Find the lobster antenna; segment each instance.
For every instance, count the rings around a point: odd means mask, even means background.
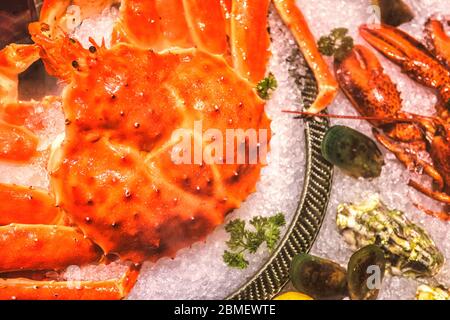
[[[410,118],[400,117],[391,118],[387,117],[380,117],[358,116],[336,115],[331,114],[315,113],[300,111],[282,110],[282,112],[290,114],[298,115],[302,118],[310,117],[329,118],[339,119],[360,120],[376,121],[391,122],[397,122],[401,121],[406,122],[416,122],[420,123],[420,119],[414,118],[414,116],[419,116],[414,114],[409,114],[413,117]],[[435,120],[435,117],[420,116],[420,118],[425,119]]]

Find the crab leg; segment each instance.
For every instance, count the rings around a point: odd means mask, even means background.
[[[0,160],[16,162],[26,162],[32,159],[32,158],[36,153],[38,142],[38,138],[26,128],[12,125],[0,120]]]
[[[160,25],[164,40],[167,41],[166,48],[175,47],[187,48],[192,47],[192,42],[187,23],[183,5],[183,0],[156,0],[156,9],[160,18]]]
[[[266,68],[270,55],[269,47],[270,45],[270,39],[267,30],[267,17],[270,0],[232,0],[231,30],[231,48],[234,67],[240,75],[254,83],[257,83],[263,79],[266,72]]]
[[[139,268],[132,266],[121,279],[101,281],[39,281],[24,279],[0,279],[0,300],[27,300],[31,299],[36,300],[116,300],[125,298],[133,287],[139,274]]]
[[[425,32],[427,36],[427,40],[435,56],[443,63],[448,67],[450,67],[450,38],[447,34],[441,21],[431,18],[426,24]]]
[[[102,256],[102,254],[94,244],[75,228],[52,225],[36,225],[13,224],[0,227],[0,272],[7,272],[23,270],[60,270],[71,265],[82,265],[99,261]]]
[[[32,45],[25,45],[11,44],[0,51],[0,104],[17,101],[18,97],[18,75],[23,72],[32,64],[39,59],[39,50],[38,46]]]
[[[29,224],[48,224],[55,223],[60,218],[61,212],[55,205],[55,200],[42,190],[34,189],[21,186],[4,184],[0,184],[0,225],[7,225],[12,223]]]
[[[183,0],[184,8],[186,13],[186,17],[191,33],[192,38],[197,47],[210,53],[217,54],[226,54],[227,50],[227,46],[226,25],[225,20],[219,0]]]
[[[231,37],[231,19],[232,5],[232,1],[234,0],[220,0],[220,4],[222,9],[223,15],[225,17],[226,29],[226,33],[228,37]]]
[[[319,52],[317,47],[315,38],[310,30],[306,21],[302,13],[297,6],[294,0],[273,0],[276,8],[284,21],[293,34],[308,64],[315,76],[318,87],[318,95],[316,100],[308,110],[313,113],[317,113],[325,109],[334,99],[338,91],[338,85],[331,72],[327,64]]]
[[[156,7],[156,0],[150,0],[146,1],[138,0],[127,0],[122,2],[120,9],[120,20],[114,27],[112,42],[114,43],[121,42],[131,42],[142,47],[150,49],[159,50],[164,49],[164,42],[163,35],[161,32],[161,22]]]

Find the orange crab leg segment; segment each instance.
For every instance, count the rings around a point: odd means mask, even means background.
[[[187,20],[193,41],[199,49],[201,49],[213,54],[226,54],[227,50],[226,25],[225,20],[219,0],[183,0]]]
[[[38,138],[27,129],[22,127],[11,125],[0,120],[0,160],[16,162],[26,162],[32,159],[36,152],[38,144]]]
[[[133,287],[137,279],[139,272],[139,268],[131,267],[127,273],[121,279],[101,281],[37,281],[25,279],[0,279],[0,300],[96,300],[117,300],[126,297]]]
[[[266,68],[270,55],[269,47],[270,45],[270,40],[267,28],[267,17],[270,0],[233,0],[232,5],[231,32],[231,48],[234,67],[240,75],[254,83],[257,83],[263,79],[266,72]]]
[[[427,39],[434,52],[435,56],[443,63],[450,67],[450,38],[447,34],[441,21],[434,19],[429,19],[426,25],[426,29]]]
[[[34,189],[21,186],[4,184],[0,184],[0,203],[2,204],[0,207],[0,225],[7,225],[12,223],[29,224],[50,224],[56,222],[60,216],[61,212],[55,205],[55,201],[47,193],[42,190]]]
[[[187,48],[192,47],[192,42],[184,12],[183,0],[156,0],[156,9],[159,15],[161,25],[160,25],[164,40],[167,42],[166,48],[175,47]]]
[[[32,45],[23,45],[11,44],[0,51],[0,104],[17,101],[18,97],[18,75],[23,72],[32,64],[39,59],[39,50],[38,46]]]
[[[231,29],[230,24],[231,26],[231,18],[232,4],[232,0],[220,0],[220,3],[225,20],[226,26],[226,32],[229,37],[230,37]]]
[[[164,42],[163,35],[161,32],[161,22],[156,7],[156,0],[150,0],[144,1],[140,0],[128,0],[122,2],[120,9],[120,20],[116,25],[114,29],[112,43],[123,42],[131,42],[139,46],[152,49],[159,50],[164,49]]]
[[[13,224],[0,227],[0,272],[7,272],[25,270],[60,270],[71,265],[82,265],[99,261],[102,255],[96,246],[80,232],[74,228],[62,226]]]
[[[294,0],[273,0],[274,4],[282,19],[291,31],[293,34],[308,64],[315,76],[318,87],[318,95],[316,100],[308,110],[313,113],[317,113],[325,109],[330,104],[331,104],[338,92],[338,85],[325,61],[318,50],[314,36],[309,28],[305,18],[297,6]]]

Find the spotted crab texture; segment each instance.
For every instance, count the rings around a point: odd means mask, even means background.
[[[221,58],[194,49],[162,54],[121,44],[109,50],[99,48],[94,54],[88,52],[86,60],[75,63],[76,69],[71,82],[64,94],[64,109],[67,123],[65,140],[52,159],[52,185],[60,205],[87,236],[105,251],[136,262],[174,254],[179,249],[202,239],[224,220],[225,215],[237,207],[255,188],[260,172],[261,164],[190,164],[175,164],[172,160],[173,149],[181,142],[173,132],[178,129],[188,130],[193,143],[203,143],[203,151],[211,141],[194,141],[194,122],[201,121],[203,130],[215,129],[226,138],[226,129],[265,129],[270,137],[270,122],[264,113],[264,103],[259,99],[250,83],[236,75]]]

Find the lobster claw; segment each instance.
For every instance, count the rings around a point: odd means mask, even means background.
[[[373,52],[364,46],[356,45],[345,59],[335,65],[337,79],[343,91],[352,103],[357,111],[364,117],[371,117],[383,119],[393,119],[401,109],[402,103],[401,97],[396,86],[389,77],[385,74],[382,66]],[[386,120],[381,122],[374,120],[369,122],[378,127],[382,124],[386,124]]]
[[[450,81],[450,71],[434,57],[430,51],[421,43],[411,36],[399,29],[386,25],[375,24],[373,25],[362,25],[359,30],[362,37],[372,46],[393,62],[401,67],[404,73],[414,80],[428,87],[437,89],[443,95],[447,91]]]
[[[435,56],[444,64],[448,67],[450,67],[450,37],[446,33],[443,22],[435,18],[431,18],[426,22],[425,28],[427,43],[430,48]]]

